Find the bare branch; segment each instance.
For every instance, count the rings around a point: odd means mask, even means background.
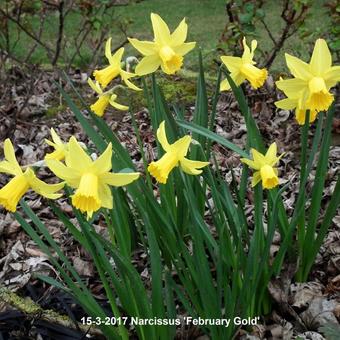
[[[31,38],[35,41],[41,46],[45,49],[49,57],[50,58],[51,58],[52,52],[51,48],[44,43],[30,31],[26,29],[26,27],[22,25],[20,21],[14,18],[0,8],[0,13],[5,17],[16,24],[17,26]]]
[[[63,11],[64,5],[64,1],[62,0],[59,4],[57,8],[58,8],[59,16],[58,39],[57,37],[55,52],[52,62],[52,66],[55,66],[59,57],[60,53],[60,49],[62,40],[64,25],[64,15]]]

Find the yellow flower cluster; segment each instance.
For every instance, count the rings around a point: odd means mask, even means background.
[[[105,54],[106,58],[110,64],[102,70],[95,70],[93,74],[95,78],[96,82],[94,82],[90,77],[88,80],[89,86],[98,94],[98,99],[95,103],[90,106],[90,109],[97,115],[101,117],[109,104],[115,108],[119,110],[128,110],[128,107],[120,104],[116,102],[117,96],[114,91],[117,86],[110,89],[105,91],[105,89],[115,78],[120,77],[127,87],[133,90],[137,91],[141,90],[128,79],[135,77],[136,75],[127,71],[123,70],[121,66],[122,62],[122,58],[124,53],[124,47],[121,48],[112,55],[111,48],[111,37],[106,41]]]
[[[130,44],[144,56],[136,67],[135,74],[122,70],[121,65],[124,48],[120,48],[115,54],[111,56],[111,37],[106,44],[105,55],[109,62],[109,66],[101,70],[95,70],[94,75],[96,84],[89,80],[89,84],[99,96],[97,102],[90,107],[97,115],[102,116],[108,104],[120,110],[128,110],[126,106],[116,103],[117,96],[111,90],[103,92],[103,89],[114,79],[119,76],[130,89],[137,90],[140,89],[128,80],[133,77],[142,76],[155,72],[159,67],[167,74],[173,74],[181,68],[183,63],[183,57],[195,47],[196,42],[186,42],[188,27],[184,18],[172,34],[168,26],[159,15],[151,12],[151,19],[154,36],[154,41],[143,41],[133,38],[129,38]],[[332,60],[326,41],[322,39],[317,39],[309,65],[294,56],[286,54],[287,67],[295,78],[285,80],[281,79],[276,82],[277,87],[284,92],[287,98],[276,102],[276,107],[284,109],[295,109],[297,122],[304,125],[306,111],[310,109],[310,123],[315,120],[318,112],[327,110],[334,99],[333,95],[328,91],[340,80],[340,66],[332,66]],[[241,57],[229,56],[222,56],[221,60],[228,70],[232,79],[237,87],[247,79],[254,89],[261,87],[267,79],[268,73],[266,69],[261,69],[255,66],[254,53],[257,46],[257,40],[252,40],[249,48],[245,36],[242,41],[244,51]],[[231,89],[227,78],[220,83],[220,90],[225,91]]]
[[[5,139],[4,148],[5,159],[0,164],[0,172],[15,176],[0,191],[0,204],[13,213],[21,197],[30,189],[45,197],[52,199],[60,198],[61,194],[56,193],[66,184],[75,190],[71,197],[73,206],[85,213],[89,218],[102,207],[112,209],[113,201],[110,186],[124,186],[138,179],[140,173],[111,173],[112,147],[110,143],[99,158],[93,161],[73,136],[66,144],[62,141],[53,129],[51,129],[52,141],[46,140],[47,144],[53,147],[54,151],[45,156],[45,162],[49,169],[64,182],[56,184],[47,184],[38,179],[30,165],[23,171],[16,159],[13,147],[9,139]],[[93,74],[95,82],[89,78],[88,83],[98,96],[97,101],[89,107],[97,116],[102,116],[109,104],[119,110],[128,110],[127,106],[117,103],[117,95],[113,92],[117,86],[107,90],[107,86],[118,76],[128,88],[136,91],[141,90],[129,79],[152,73],[160,68],[167,74],[174,74],[182,67],[183,57],[195,47],[196,42],[186,42],[188,28],[184,18],[172,33],[159,15],[152,13],[151,18],[154,35],[154,41],[142,41],[129,37],[129,42],[144,56],[136,67],[135,74],[122,69],[122,59],[125,48],[120,48],[112,55],[110,38],[106,43],[105,52],[109,65],[100,70],[95,70]],[[331,55],[324,39],[317,39],[309,65],[294,56],[286,54],[287,65],[294,78],[285,80],[281,79],[275,84],[288,98],[275,102],[277,107],[285,109],[295,109],[297,122],[304,125],[307,110],[310,110],[310,123],[315,120],[318,112],[327,110],[335,98],[329,91],[340,80],[340,66],[332,66]],[[166,135],[164,120],[158,127],[157,138],[165,152],[160,159],[149,164],[148,171],[159,183],[166,184],[170,172],[178,166],[188,175],[199,175],[209,163],[186,158],[192,139],[189,135],[185,136],[170,144]],[[255,90],[265,83],[268,73],[266,69],[255,67],[254,54],[258,41],[252,40],[250,49],[243,37],[244,52],[241,57],[221,56],[222,62],[227,68],[234,83],[238,86],[247,79]],[[251,148],[252,159],[242,158],[241,161],[255,170],[252,181],[252,187],[261,182],[264,189],[272,189],[279,184],[277,164],[282,156],[277,157],[277,147],[275,142],[270,145],[265,155]],[[223,80],[220,85],[220,91],[230,90],[229,80]]]
[[[57,199],[63,195],[55,193],[63,188],[65,184],[74,189],[74,193],[71,197],[72,205],[91,218],[93,214],[101,208],[113,209],[113,199],[110,186],[118,187],[127,185],[139,178],[140,173],[136,172],[111,173],[112,163],[112,147],[111,142],[100,157],[93,161],[73,135],[68,142],[64,143],[52,127],[51,132],[52,141],[45,140],[47,144],[53,147],[54,151],[45,155],[44,161],[47,167],[59,178],[64,181],[57,184],[47,184],[38,179],[30,166],[24,173],[16,160],[12,142],[7,138],[4,144],[5,161],[0,162],[0,173],[6,173],[16,176],[0,190],[0,204],[8,211],[15,212],[18,202],[30,188],[38,194],[51,199]],[[210,162],[192,161],[186,158],[191,141],[191,136],[184,136],[174,143],[169,145],[165,130],[165,123],[163,120],[157,131],[157,138],[166,152],[160,160],[149,165],[148,169],[158,182],[165,184],[172,169],[179,165],[184,172],[191,175],[197,175],[202,172],[201,168],[207,166]]]
[[[107,85],[120,76],[124,83],[131,89],[136,91],[141,90],[128,79],[138,76],[141,76],[152,73],[160,67],[167,74],[173,74],[179,70],[183,63],[183,56],[195,47],[196,42],[185,43],[188,28],[184,18],[172,35],[167,25],[159,15],[152,13],[151,18],[154,35],[154,42],[142,41],[132,38],[128,38],[131,45],[139,51],[144,56],[137,66],[134,74],[123,70],[121,66],[124,52],[124,48],[120,48],[116,53],[112,55],[111,50],[111,38],[106,42],[105,55],[109,62],[108,66],[101,70],[95,70],[93,76],[95,77],[96,83],[89,79],[88,81],[90,86],[98,95],[98,99],[90,108],[97,116],[103,116],[105,110],[109,104],[119,110],[128,110],[129,107],[116,103],[117,95],[114,93],[115,87],[109,90],[104,91]]]
[[[13,146],[10,140],[6,139],[4,145],[5,160],[0,163],[0,173],[7,173],[15,177],[0,190],[0,204],[8,211],[15,212],[18,202],[27,191],[31,189],[42,196],[52,199],[60,198],[63,195],[55,193],[63,188],[65,184],[76,190],[71,197],[73,206],[81,211],[86,212],[89,219],[95,211],[102,207],[111,209],[113,205],[113,201],[110,186],[124,186],[139,178],[140,173],[111,173],[112,146],[109,144],[103,154],[94,161],[88,156],[75,137],[71,137],[68,143],[63,143],[60,138],[52,128],[51,133],[53,142],[46,140],[48,144],[54,147],[54,152],[45,155],[45,162],[48,168],[58,177],[64,181],[57,184],[47,184],[37,178],[34,172],[30,166],[23,172],[16,159]]]

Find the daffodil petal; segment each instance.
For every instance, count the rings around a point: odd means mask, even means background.
[[[116,65],[120,68],[121,61],[124,53],[124,47],[119,48],[112,56],[111,59],[111,64]]]
[[[292,75],[297,78],[308,81],[312,78],[312,75],[310,71],[310,65],[304,62],[298,58],[290,55],[286,53],[285,56],[287,65]]]
[[[101,202],[102,207],[109,209],[112,209],[113,207],[113,199],[111,190],[109,186],[105,184],[99,184],[98,189],[98,195]]]
[[[189,52],[196,47],[196,42],[187,42],[189,43],[184,43],[178,46],[176,46],[172,49],[174,50],[176,54],[183,56]]]
[[[246,158],[242,158],[240,159],[242,163],[244,163],[253,169],[258,169],[258,167],[253,160]]]
[[[65,161],[65,162],[67,166],[77,170],[82,171],[90,167],[90,166],[92,162],[91,158],[90,158],[79,144],[76,139],[76,138],[72,136],[69,141],[68,146],[69,151],[66,156]]]
[[[303,91],[308,85],[308,83],[304,80],[303,80],[296,78],[291,78],[293,79],[289,79],[276,81],[276,85],[279,89],[285,93],[287,97],[294,97],[296,98],[298,96],[299,92]]]
[[[247,63],[251,62],[253,57],[253,53],[251,51],[246,42],[246,38],[244,36],[242,42],[244,50],[242,57],[243,62]]]
[[[151,20],[153,28],[155,40],[155,42],[164,45],[168,45],[170,41],[170,33],[169,29],[167,25],[160,16],[154,13],[151,13]]]
[[[89,169],[90,172],[95,174],[99,176],[101,174],[110,171],[112,167],[112,145],[113,144],[109,143],[104,152],[94,161]]]
[[[274,103],[276,106],[277,107],[286,110],[290,110],[296,108],[297,104],[297,99],[290,98],[286,98],[286,99],[281,100]]]
[[[276,155],[277,153],[277,146],[275,142],[271,144],[267,151],[265,155],[265,160],[267,164],[273,165],[273,161],[274,161],[274,165],[277,159]]]
[[[53,147],[56,148],[56,144],[51,141],[47,139],[44,139],[45,143],[48,144],[48,145]]]
[[[10,174],[15,176],[17,173],[16,169],[12,164],[7,161],[4,161],[0,162],[0,173],[5,173]]]
[[[112,106],[118,110],[123,111],[125,111],[129,109],[129,107],[124,105],[120,104],[113,100],[110,100],[109,102],[111,106]]]
[[[324,39],[317,39],[314,48],[310,63],[311,71],[315,76],[320,76],[330,68],[332,63],[332,58],[326,42]]]
[[[266,164],[265,160],[265,156],[263,155],[255,149],[252,148],[251,151],[256,168],[254,166],[254,169],[258,169],[262,167],[262,165]]]
[[[154,55],[157,51],[156,47],[154,42],[146,41],[141,41],[137,39],[133,38],[128,38],[129,41],[133,47],[139,51],[142,55],[147,56]]]
[[[66,181],[66,183],[70,186],[74,188],[78,186],[80,181],[81,173],[76,170],[72,169],[66,166],[61,162],[54,159],[45,159],[45,162],[48,168],[59,178]]]
[[[256,41],[255,39],[251,41],[251,52],[254,53],[255,49],[256,51],[257,45],[257,39]]]
[[[111,39],[112,41],[111,37],[106,41],[105,48],[105,55],[111,65],[112,60],[111,43]]]
[[[188,174],[193,175],[197,175],[201,173],[202,173],[203,170],[200,169],[206,166],[209,165],[209,162],[205,162],[201,161],[190,160],[186,158],[182,158],[180,161],[180,165],[183,171]]]
[[[237,71],[238,72],[234,72],[230,73],[230,75],[234,82],[237,87],[239,86],[245,81],[246,77],[241,73]]]
[[[121,73],[120,73],[123,80],[128,87],[136,91],[141,91],[141,88],[138,87],[132,83],[129,79],[135,77],[136,75],[132,73],[122,70]]]
[[[252,181],[251,186],[254,187],[261,181],[261,176],[259,171],[257,171],[253,173]]]
[[[227,79],[223,80],[220,84],[220,91],[227,91],[231,89],[229,88],[231,88],[229,83]]]
[[[100,178],[101,182],[109,185],[118,187],[120,186],[124,186],[136,180],[140,175],[140,173],[104,173]]]
[[[173,47],[180,45],[184,43],[187,37],[187,33],[188,27],[185,21],[185,17],[180,23],[173,33],[171,35],[171,41],[170,45]]]
[[[51,136],[54,143],[58,145],[62,145],[63,143],[60,138],[57,134],[53,128],[51,128]]]
[[[157,138],[160,143],[162,147],[166,152],[169,151],[170,147],[170,145],[167,139],[165,128],[165,121],[162,121],[159,126],[157,130]]]
[[[222,61],[230,72],[238,72],[240,69],[242,65],[242,59],[238,57],[228,56],[222,56],[221,59]]]
[[[330,68],[324,73],[323,77],[326,83],[327,89],[329,89],[337,84],[340,80],[340,66],[334,66]]]
[[[61,194],[56,194],[56,192],[60,190],[64,187],[65,183],[63,182],[55,184],[48,184],[44,182],[37,178],[32,169],[28,168],[25,173],[25,176],[28,181],[31,188],[37,193],[42,196],[49,198],[56,197],[55,195],[59,196],[60,198]]]
[[[22,174],[22,172],[21,168],[16,159],[15,152],[12,144],[10,140],[10,139],[7,138],[4,143],[4,154],[5,158],[11,165],[13,169],[13,173],[17,175]]]
[[[50,153],[46,154],[44,159],[47,160],[45,159],[50,159],[63,160],[65,158],[65,154],[63,150],[62,149],[58,149]]]
[[[140,76],[152,73],[158,69],[161,63],[161,61],[158,55],[151,55],[143,58],[136,67],[136,71],[135,69],[136,74],[140,75]]]
[[[102,94],[103,92],[98,82],[94,83],[92,79],[90,78],[88,78],[88,83],[91,88],[98,94]]]
[[[185,157],[187,153],[192,139],[191,136],[187,135],[179,139],[174,143],[171,146],[171,150],[176,150],[177,156],[178,154],[178,159],[180,160],[184,157]]]
[[[237,71],[235,73],[231,73],[230,75],[234,82],[236,86],[238,86],[244,82],[246,78],[245,78],[243,74]],[[222,81],[220,85],[220,91],[226,91],[230,89],[231,87],[227,79],[226,79]]]

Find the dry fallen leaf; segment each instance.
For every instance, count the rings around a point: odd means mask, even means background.
[[[337,320],[334,314],[334,310],[336,309],[339,304],[336,300],[329,300],[325,297],[316,297],[311,301],[307,310],[300,314],[302,319],[309,328],[313,328],[318,327],[324,325],[329,322],[337,323]]]

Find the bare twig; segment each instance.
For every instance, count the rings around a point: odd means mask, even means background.
[[[60,1],[58,6],[59,18],[58,37],[56,43],[55,53],[52,62],[52,66],[55,66],[57,62],[58,58],[60,54],[61,41],[62,41],[64,25],[64,15],[63,11],[64,5],[64,1]]]
[[[261,18],[260,21],[263,25],[268,35],[274,44],[275,45],[276,45],[276,41],[265,21],[264,18]]]
[[[51,48],[44,43],[36,36],[31,32],[24,26],[21,24],[20,20],[18,20],[11,16],[3,10],[0,7],[0,13],[5,17],[16,24],[17,26],[31,38],[35,41],[46,50],[47,55],[48,53],[48,55],[50,59],[52,55],[52,51]]]
[[[291,36],[297,32],[299,28],[302,24],[307,14],[308,6],[304,5],[300,8],[299,14],[292,6],[292,2],[289,0],[285,0],[284,3],[283,9],[281,13],[281,17],[285,22],[285,26],[282,31],[278,39],[276,40],[269,29],[264,20],[261,20],[261,22],[264,26],[270,38],[273,42],[274,46],[266,60],[264,64],[265,67],[268,68],[271,66],[278,53],[282,48],[286,40]]]

